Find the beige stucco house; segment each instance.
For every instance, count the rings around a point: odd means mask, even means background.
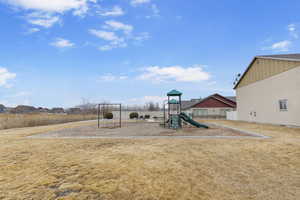
[[[286,54],[284,55],[278,55],[256,56],[252,61],[244,73],[236,84],[235,87],[237,99],[237,116],[238,120],[263,123],[267,123],[285,125],[300,126],[300,54]]]

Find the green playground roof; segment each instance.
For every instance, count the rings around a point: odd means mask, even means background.
[[[179,102],[177,100],[173,99],[169,101],[169,104],[178,104]]]
[[[174,89],[175,90],[173,90],[168,93],[167,92],[167,96],[181,96],[182,94],[182,93]]]

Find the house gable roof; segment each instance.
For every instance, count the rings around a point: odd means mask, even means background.
[[[180,102],[182,103],[182,109],[185,110],[190,108],[197,104],[202,100],[200,99],[196,99],[198,100],[184,101]]]
[[[199,106],[202,103],[204,103],[209,100],[212,99],[221,103],[227,107],[230,107],[235,108],[236,106],[236,102],[230,99],[216,93],[216,94],[211,95],[205,98],[198,101],[193,102],[189,101],[191,102],[189,106],[182,106],[183,110],[189,109],[190,108]]]
[[[300,54],[279,54],[275,55],[267,55],[255,56],[250,63],[241,77],[235,85],[234,88],[235,90],[239,85],[250,69],[255,61],[258,59],[272,59],[276,60],[291,61],[295,61],[300,62]]]
[[[226,96],[226,98],[234,102],[236,102],[236,96]]]
[[[228,98],[216,93],[217,94],[212,95],[212,97],[220,101],[224,102],[224,103],[229,105],[236,106],[236,102]]]

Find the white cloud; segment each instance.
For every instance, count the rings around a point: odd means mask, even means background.
[[[121,16],[125,14],[122,8],[118,6],[114,6],[111,10],[105,11],[98,11],[98,13],[99,15],[107,17],[108,16],[112,17]]]
[[[38,12],[34,12],[26,16],[28,23],[39,26],[46,28],[50,28],[51,27],[55,24],[59,22],[60,22],[60,17],[58,16],[47,13]]]
[[[123,48],[127,47],[127,42],[126,44],[125,40],[121,39],[122,40],[111,41],[109,44],[101,46],[98,49],[101,51],[109,51],[116,48]]]
[[[89,30],[90,34],[94,35],[104,40],[111,41],[116,41],[121,39],[113,32],[103,31],[101,30],[91,29]]]
[[[271,47],[269,49],[276,51],[280,51],[282,52],[286,51],[290,51],[289,50],[292,44],[292,42],[288,40],[284,40],[284,41],[277,42],[271,45]]]
[[[134,27],[131,25],[125,24],[121,22],[112,20],[107,20],[109,21],[105,21],[105,23],[102,28],[107,30],[101,30],[91,29],[90,28],[89,33],[95,36],[104,40],[108,41],[109,43],[99,47],[99,50],[104,51],[108,51],[117,48],[123,48],[127,47],[129,42],[137,43],[141,42],[150,38],[150,37],[149,33],[145,32],[136,35],[132,34]],[[117,35],[118,32],[120,36]]]
[[[104,28],[113,29],[111,30],[117,31],[119,30],[124,31],[125,34],[130,34],[133,30],[133,26],[131,25],[125,24],[121,22],[112,20],[108,20],[110,21],[105,21],[106,26],[105,24]]]
[[[66,11],[72,10],[76,11],[80,10],[85,9],[88,7],[88,2],[96,3],[98,1],[92,0],[4,0],[4,1],[13,6],[27,10],[31,10],[47,12],[53,12],[62,13]]]
[[[99,47],[98,49],[101,51],[109,51],[116,48],[123,48],[127,47],[127,43],[123,42],[121,43],[112,43],[105,45]]]
[[[99,50],[103,51],[107,51],[111,50],[115,48],[122,48],[127,47],[127,43],[126,43],[124,38],[120,37],[119,37],[113,32],[111,32],[100,30],[91,29],[89,30],[90,34],[95,35],[95,36],[104,40],[109,41],[109,44],[99,47]]]
[[[299,40],[299,34],[297,29],[297,25],[295,24],[289,24],[287,27],[287,29],[289,33],[290,37],[288,37],[288,39],[272,43],[272,39],[271,37],[265,40],[264,43],[268,43],[270,45],[265,45],[267,46],[260,49],[262,50],[271,50],[277,52],[283,52],[290,51],[291,47],[293,46],[293,42],[295,42],[298,38]]]
[[[84,16],[88,11],[91,3],[97,3],[97,0],[0,0],[1,1],[6,3],[20,10],[25,10],[27,14],[25,18],[29,23],[46,28],[50,28],[55,24],[61,21],[61,15],[68,11],[72,11],[73,15],[80,16]]]
[[[149,3],[152,1],[150,0],[131,0],[131,5],[133,6],[137,6],[143,4]]]
[[[73,15],[77,16],[84,17],[88,10],[89,10],[89,6],[88,8],[87,4],[84,5],[78,9],[74,10]]]
[[[185,68],[181,66],[175,66],[165,67],[153,66],[143,69],[144,73],[139,76],[138,75],[138,79],[143,80],[147,80],[159,82],[169,81],[186,82],[197,82],[202,81],[209,80],[211,76],[210,75],[209,73],[204,71],[202,67],[203,66],[197,65],[194,66]]]
[[[290,34],[294,39],[298,39],[299,37],[297,30],[297,28],[296,24],[289,24],[288,26],[288,30]]]
[[[58,48],[60,48],[73,47],[75,44],[66,39],[60,38],[55,38],[57,39],[53,42],[49,44]]]
[[[9,87],[12,85],[8,84],[8,81],[16,78],[16,74],[14,73],[9,72],[6,68],[0,67],[0,87]]]
[[[128,78],[127,76],[123,76],[123,75],[118,76],[110,74],[106,74],[99,77],[101,78],[98,80],[103,81],[113,81],[120,80],[124,80]]]
[[[296,30],[296,25],[294,24],[289,24],[288,26],[288,30],[292,32]]]
[[[101,51],[109,51],[115,48],[114,47],[114,46],[109,44],[108,45],[104,45],[99,47],[98,49]]]

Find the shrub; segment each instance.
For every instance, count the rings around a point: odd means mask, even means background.
[[[107,113],[105,113],[104,116],[105,119],[113,119],[113,113],[109,112]]]
[[[150,119],[150,115],[145,115],[145,119]]]
[[[132,112],[132,114],[131,112],[129,116],[130,118],[131,119],[136,119],[134,118],[138,119],[139,115],[137,112]]]

